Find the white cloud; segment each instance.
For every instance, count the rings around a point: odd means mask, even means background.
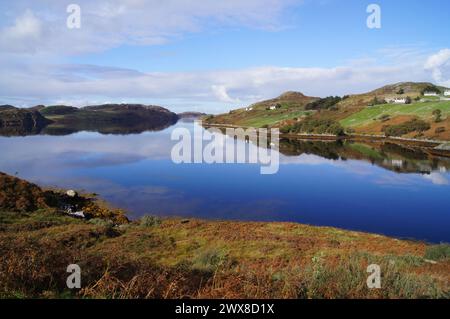
[[[12,26],[4,28],[0,33],[0,48],[8,47],[13,51],[26,51],[35,52],[36,47],[42,39],[43,33],[43,29],[41,21],[36,18],[32,11],[28,10],[17,18]]]
[[[423,175],[424,178],[432,182],[433,184],[438,185],[448,185],[449,183],[449,182],[445,176],[446,175],[436,172],[432,172],[431,174],[427,175]]]
[[[425,63],[425,69],[432,71],[433,78],[438,84],[446,86],[450,86],[450,49],[443,49],[436,53],[430,56]]]
[[[149,103],[156,103],[155,100],[168,100],[163,104],[172,107],[177,106],[171,104],[174,99],[189,101],[193,106],[197,103],[221,103],[222,107],[232,108],[235,103],[251,103],[261,99],[274,97],[287,90],[298,90],[310,96],[321,96],[364,92],[389,83],[407,80],[423,80],[425,75],[423,70],[407,66],[373,67],[298,68],[264,67],[229,70],[190,72],[145,73],[134,70],[88,65],[50,65],[41,63],[37,65],[3,65],[4,72],[0,75],[0,95],[6,103],[6,98],[19,99],[25,97],[32,100],[31,105],[58,100],[111,100],[120,101],[125,100],[134,101],[138,99],[145,100]],[[206,107],[204,111],[213,112]]]
[[[225,86],[221,85],[212,85],[212,87],[211,88],[214,95],[219,101],[229,103],[238,103],[239,101],[238,99],[234,99],[229,96],[227,92],[227,88]]]
[[[450,49],[442,49],[437,53],[430,56],[425,64],[425,68],[430,69],[440,67],[446,64],[450,61]]]
[[[76,2],[81,8],[81,29],[67,29],[66,20],[69,14],[65,11],[68,3],[57,0],[39,1],[16,0],[8,9],[20,17],[0,30],[0,49],[3,51],[28,53],[45,52],[72,54],[105,50],[125,44],[142,45],[151,45],[164,43],[187,33],[198,32],[216,26],[274,29],[282,27],[281,14],[293,4],[301,2],[300,0],[229,0],[225,1],[209,0],[169,0],[165,1],[155,0],[77,0]],[[40,41],[29,41],[31,35]],[[8,41],[12,34],[15,41]],[[26,7],[25,13],[21,12]]]

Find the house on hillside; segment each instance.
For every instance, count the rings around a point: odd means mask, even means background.
[[[427,97],[434,96],[438,96],[438,93],[433,91],[425,91],[423,95]]]
[[[245,108],[245,111],[252,111],[253,109],[253,107],[249,107]]]
[[[388,103],[401,104],[405,104],[407,103],[407,99],[405,98],[387,98],[386,101]]]
[[[444,93],[444,96],[450,96],[450,90],[446,90]]]

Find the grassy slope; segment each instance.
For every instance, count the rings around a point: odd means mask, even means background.
[[[306,104],[318,98],[313,97],[309,97],[297,92],[287,92],[274,99],[263,101],[250,106],[254,109],[248,112],[244,109],[238,109],[230,112],[230,113],[218,115],[209,121],[210,123],[221,124],[228,124],[258,128],[267,125],[273,125],[281,121],[297,118],[313,113],[310,111],[305,111],[304,108]],[[281,108],[273,110],[266,110],[266,108],[280,103]]]
[[[367,106],[375,97],[379,99],[396,98],[404,98],[408,96],[412,98],[421,97],[422,91],[431,83],[421,83],[403,82],[386,86],[367,93],[351,95],[337,104],[337,110],[323,110],[319,112],[312,112],[308,114],[303,111],[305,104],[294,106],[281,103],[283,107],[278,110],[266,110],[266,107],[280,101],[283,95],[275,99],[254,104],[254,110],[246,112],[243,108],[215,117],[210,122],[218,124],[229,124],[243,126],[261,127],[265,125],[272,126],[283,126],[295,118],[300,119],[306,115],[311,115],[318,119],[330,119],[338,121],[345,127],[356,128],[358,133],[370,133],[381,134],[382,126],[398,124],[414,117],[419,117],[428,121],[432,120],[432,111],[438,108],[442,110],[444,122],[432,124],[430,131],[424,134],[427,138],[450,139],[450,120],[448,116],[450,112],[450,101],[432,101],[438,98],[428,97],[429,102],[404,105],[387,104],[371,107]],[[385,123],[377,121],[382,114],[387,114],[396,119]],[[436,134],[435,129],[444,127],[446,132]],[[404,94],[397,94],[403,89]]]
[[[382,115],[389,115],[392,117],[402,115],[413,115],[429,121],[432,117],[432,112],[437,109],[441,109],[443,118],[450,115],[450,101],[443,101],[441,102],[434,102],[414,103],[409,105],[387,104],[368,107],[340,121],[341,124],[346,127],[353,127],[364,126],[371,123],[375,120],[379,119]]]

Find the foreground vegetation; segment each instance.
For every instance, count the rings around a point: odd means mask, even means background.
[[[51,207],[45,200],[36,202],[28,198],[34,204],[30,206],[0,204],[0,297],[5,298],[449,298],[449,282],[450,254],[448,245],[429,246],[424,243],[398,240],[377,235],[289,223],[224,222],[218,221],[210,222],[193,219],[162,219],[150,216],[131,222],[125,219],[114,219],[116,214],[109,215],[98,206],[90,212],[94,215],[88,220],[67,217],[58,207]],[[82,289],[69,290],[66,286],[66,266],[77,263],[82,269]],[[380,265],[382,273],[382,289],[367,289],[367,266],[374,263]],[[0,196],[3,200],[10,189],[29,187],[29,183],[4,175]],[[35,196],[46,196],[33,186]],[[21,202],[20,195],[13,200]],[[101,212],[95,215],[97,208]]]

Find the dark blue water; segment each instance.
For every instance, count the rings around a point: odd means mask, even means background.
[[[364,151],[365,157],[354,150],[361,150],[361,145],[340,146],[321,144],[318,151],[313,151],[317,144],[311,143],[297,145],[288,141],[280,146],[281,153],[279,173],[272,175],[261,175],[259,164],[173,164],[170,155],[171,148],[176,142],[170,140],[170,133],[174,128],[182,126],[192,129],[193,123],[180,123],[161,132],[149,132],[137,135],[106,135],[84,132],[66,136],[54,136],[0,137],[0,170],[43,185],[83,190],[96,193],[117,207],[127,209],[132,217],[150,214],[169,216],[194,216],[200,218],[269,221],[293,221],[307,224],[331,226],[433,242],[450,242],[450,160],[443,158],[424,158],[422,154],[411,153],[391,147],[380,150],[373,148],[380,154]],[[371,150],[371,146],[363,145],[364,150]]]

